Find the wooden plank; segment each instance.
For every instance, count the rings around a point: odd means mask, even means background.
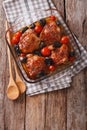
[[[84,71],[83,72],[79,72],[81,73],[79,74],[73,79],[72,88],[68,91],[67,96],[67,130],[87,130],[86,125],[86,105],[85,107],[86,103],[86,98],[87,90],[86,92],[87,82],[84,81],[87,79],[87,75],[84,75]],[[87,9],[87,2],[86,0],[80,1],[82,0],[75,0],[69,1],[71,0],[66,0],[66,19],[72,31],[77,35],[79,39],[82,43],[83,45],[87,45],[87,13],[86,15]],[[87,69],[85,69],[86,73],[87,71]]]
[[[27,96],[26,99],[26,121],[25,126],[26,124],[26,130],[45,130],[45,118],[46,114],[45,116],[46,109],[45,111],[45,105],[46,99],[45,98],[45,94],[41,94],[43,95],[39,95],[31,97]]]
[[[55,130],[66,130],[66,90],[62,90],[58,91],[49,93],[36,96],[32,97],[28,97],[27,95],[26,100],[26,130]],[[59,10],[62,10],[62,15],[65,15],[63,14],[64,12],[64,4],[63,0],[60,2],[59,2],[56,0],[54,0],[55,4]]]
[[[9,79],[8,63],[6,49],[6,45],[4,40],[4,46],[0,45],[0,49],[2,50],[1,57],[2,55],[1,59],[2,59],[0,66],[1,71],[0,76],[2,77],[2,81],[0,83],[4,83],[1,85],[0,86],[1,88],[2,86],[1,90],[2,88],[2,95],[4,92],[4,95],[2,99],[3,99],[2,102],[4,99],[4,104],[1,110],[0,111],[2,110],[2,114],[1,116],[0,114],[0,130],[24,130],[25,126],[24,122],[25,118],[25,95],[22,95],[19,99],[15,101],[11,101],[7,98],[6,93],[6,89]],[[5,34],[5,25],[3,28],[3,21],[5,22],[5,17],[3,14],[1,18],[0,16],[0,21],[2,17],[3,20],[1,23],[0,22],[2,33],[2,40],[3,42],[3,38]],[[0,7],[2,5],[1,3]],[[4,115],[3,113],[4,110]],[[2,116],[2,118],[1,117]]]
[[[87,130],[87,80],[85,80],[85,86],[86,96],[85,100],[86,104],[85,104],[86,116],[86,130]],[[85,71],[84,76],[84,77],[87,77],[87,68],[83,71]],[[86,79],[87,79],[87,78],[86,78]]]
[[[5,71],[6,73],[6,47],[5,40],[3,40],[4,38],[4,24],[3,26],[4,19],[4,15],[1,3],[0,5],[0,130],[4,130],[4,93],[5,95],[4,91],[6,84],[6,78],[5,73],[6,75]],[[0,0],[0,4],[2,1],[3,0]]]
[[[66,102],[66,90],[61,90],[57,91],[47,94],[46,101],[46,130],[66,130],[66,118],[67,114],[66,111],[67,113]]]
[[[5,97],[5,106],[4,104],[5,112],[5,130],[24,130],[25,126],[24,122],[25,120],[25,95],[22,95],[19,99],[15,101],[11,101],[6,98],[8,97]]]
[[[59,1],[61,0],[57,1],[59,0],[52,0],[57,9],[61,14],[64,18],[65,17],[64,14],[64,0]]]

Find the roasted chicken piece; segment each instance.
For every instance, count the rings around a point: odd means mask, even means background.
[[[46,65],[44,61],[44,57],[38,56],[39,55],[28,54],[27,56],[27,60],[26,67],[27,73],[31,79],[35,79],[41,76],[44,76],[44,74],[47,74],[47,69]]]
[[[40,39],[46,43],[46,45],[50,45],[54,43],[56,41],[60,41],[61,36],[60,29],[56,24],[55,22],[51,22],[47,24],[46,24],[43,29],[40,35]]]
[[[68,60],[69,50],[67,45],[65,44],[64,43],[61,47],[56,49],[52,51],[51,57],[56,65],[65,64]]]
[[[20,50],[24,53],[29,53],[37,49],[38,49],[39,44],[40,42],[39,38],[38,38],[33,30],[29,29],[24,33],[23,33],[21,37],[19,42],[19,46]]]

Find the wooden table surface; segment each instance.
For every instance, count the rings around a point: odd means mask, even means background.
[[[2,5],[3,0],[0,0],[0,130],[87,130],[87,68],[85,69],[76,76],[73,79],[73,81],[70,88],[53,92],[40,95],[31,97],[25,95],[25,94],[20,97],[17,101],[9,101],[6,95],[6,89],[9,79],[7,54],[6,45],[4,38],[5,30],[5,15],[3,10]],[[53,0],[57,7],[61,12],[71,29],[78,37],[78,38],[85,48],[87,49],[87,0]]]

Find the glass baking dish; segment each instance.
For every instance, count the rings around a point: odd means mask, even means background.
[[[18,19],[16,18],[17,20],[13,22],[9,28],[6,32],[5,38],[6,40],[6,42],[10,50],[10,53],[11,51],[13,57],[20,72],[24,80],[29,83],[35,83],[45,79],[64,70],[65,69],[73,65],[75,61],[79,60],[80,56],[80,50],[78,46],[75,41],[75,39],[72,33],[67,25],[64,21],[62,17],[59,12],[55,9],[51,9],[51,11],[49,10],[45,10],[48,12],[46,16],[44,17],[39,17],[38,21],[39,19],[40,20],[42,18],[46,18],[50,16],[51,15],[57,17],[59,22],[60,22],[65,31],[69,38],[70,42],[71,45],[72,43],[72,46],[75,52],[75,58],[74,62],[69,62],[69,63],[65,65],[60,65],[62,66],[56,69],[56,70],[51,73],[41,77],[34,80],[29,78],[24,68],[23,67],[23,66],[20,61],[18,56],[15,52],[14,48],[8,41],[7,37],[7,33],[11,32],[9,33],[12,35],[19,30],[23,28],[27,25],[28,27],[29,25],[25,23],[27,22],[23,22],[23,23],[22,25],[23,17],[19,17]],[[32,21],[32,23],[38,22],[37,21],[36,19],[36,21]]]

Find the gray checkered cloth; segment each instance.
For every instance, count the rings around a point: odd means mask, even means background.
[[[76,41],[74,41],[71,34],[63,20],[58,11],[50,11],[52,10],[47,11],[45,11],[51,8],[57,9],[56,8],[52,2],[51,0],[4,0],[3,5],[6,15],[6,17],[8,21],[9,22],[11,27],[12,27],[13,31],[16,31],[22,27],[23,27],[32,23],[44,17],[50,16],[52,14],[58,17],[58,18],[61,22],[65,28],[71,40],[71,41],[79,59],[75,61],[75,63],[70,67],[57,74],[54,75],[42,81],[35,83],[31,84],[26,82],[25,81],[27,88],[26,94],[30,95],[30,96],[38,94],[52,91],[65,88],[70,87],[70,83],[72,82],[72,77],[82,70],[84,68],[87,66],[87,53],[86,51],[79,42],[75,36],[74,36]],[[79,49],[79,51],[78,50],[76,47],[76,43],[78,45]],[[79,52],[80,51],[81,54],[79,54]],[[14,26],[15,25],[17,26]]]

